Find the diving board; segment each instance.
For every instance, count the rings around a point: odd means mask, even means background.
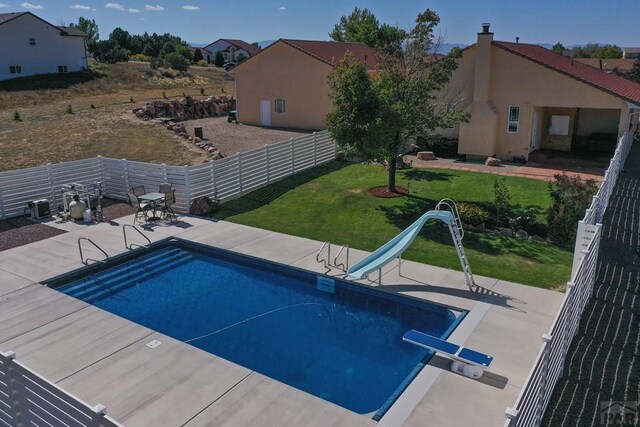
[[[489,369],[493,361],[493,357],[477,351],[462,347],[458,345],[416,330],[409,330],[403,336],[403,341],[410,343],[429,350],[443,354],[452,359],[451,370],[472,378],[480,378],[483,374],[485,369]]]
[[[411,245],[427,221],[432,220],[437,220],[446,224],[449,228],[468,285],[471,289],[475,284],[462,244],[462,240],[464,233],[455,202],[449,199],[443,199],[438,204],[435,210],[431,210],[425,213],[412,224],[395,237],[359,262],[348,269],[347,276],[356,279],[367,278],[370,273],[377,270],[381,273],[381,268],[396,258],[400,259],[401,254]]]

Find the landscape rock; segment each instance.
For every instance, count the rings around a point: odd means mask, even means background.
[[[190,207],[190,213],[194,215],[206,215],[216,211],[220,208],[220,203],[213,200],[206,196],[202,196],[195,199],[192,203]]]
[[[516,237],[523,239],[528,239],[529,235],[528,234],[525,230],[521,229],[518,229],[516,232]]]
[[[437,160],[436,156],[435,155],[432,151],[419,151],[417,154],[417,158],[420,160]]]
[[[132,111],[137,117],[143,120],[151,120],[157,118],[169,118],[175,121],[179,121],[227,115],[235,103],[234,97],[220,96],[210,96],[202,100],[194,98],[189,95],[184,98],[178,99],[167,102],[158,100],[148,103],[145,107],[135,108]]]
[[[485,165],[488,166],[495,166],[493,167],[501,166],[501,160],[493,157],[488,157],[485,162]]]
[[[513,237],[513,231],[509,228],[508,228],[502,227],[504,228],[500,228],[500,234],[507,237]]]

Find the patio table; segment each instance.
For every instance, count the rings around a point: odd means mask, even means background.
[[[152,221],[156,221],[160,219],[156,214],[159,204],[165,197],[165,193],[155,192],[150,192],[152,193],[147,193],[138,197],[138,199],[142,202],[148,203],[151,207],[153,216],[146,220]]]

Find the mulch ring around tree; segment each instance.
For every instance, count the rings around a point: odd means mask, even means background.
[[[387,186],[381,186],[377,187],[369,188],[368,193],[371,195],[376,197],[387,198],[401,197],[409,194],[409,190],[404,187],[396,186],[395,191],[393,192],[389,191]]]

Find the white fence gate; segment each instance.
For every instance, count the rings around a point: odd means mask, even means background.
[[[0,219],[23,215],[28,202],[45,198],[50,200],[53,208],[62,204],[62,184],[102,181],[105,195],[117,199],[125,199],[125,194],[132,186],[143,185],[149,188],[157,188],[160,183],[170,182],[176,190],[177,200],[173,210],[180,213],[188,213],[192,201],[197,197],[205,196],[222,201],[226,201],[303,170],[336,159],[336,145],[326,130],[270,145],[254,150],[233,155],[223,159],[193,166],[172,166],[100,157],[11,171],[0,172]]]
[[[601,223],[620,172],[628,155],[633,136],[625,134],[620,140],[606,172],[600,189],[593,198],[591,206],[587,209],[583,220],[579,222],[577,239],[574,254],[574,264],[571,279],[567,284],[566,292],[560,309],[548,333],[542,336],[543,343],[534,365],[513,407],[505,411],[506,420],[505,427],[531,427],[540,425],[543,415],[558,379],[562,376],[566,355],[572,340],[577,331],[583,311],[592,294],[596,275]]]
[[[123,427],[106,415],[106,408],[102,405],[91,406],[34,372],[16,360],[13,352],[0,352],[0,424],[7,427],[32,425],[37,426],[99,427]]]

